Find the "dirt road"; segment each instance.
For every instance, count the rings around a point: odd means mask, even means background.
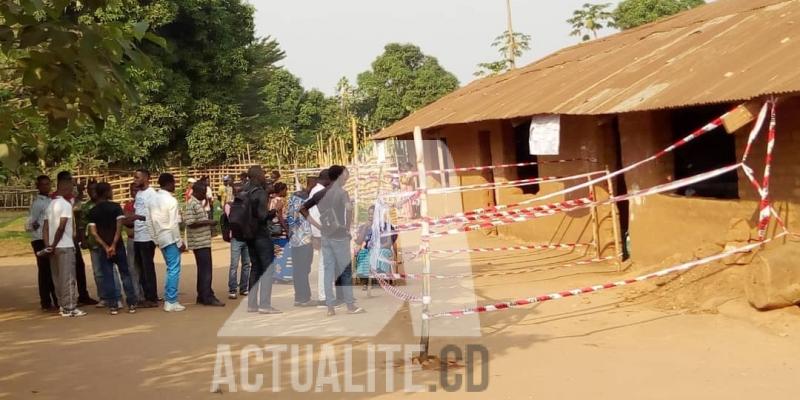
[[[386,367],[386,357],[379,352],[374,363],[377,376],[374,393],[335,393],[336,384],[313,383],[302,396],[324,399],[365,398],[419,398],[566,399],[589,397],[596,399],[654,399],[699,398],[707,399],[784,398],[795,391],[800,370],[800,309],[762,315],[749,310],[742,298],[732,298],[709,314],[652,306],[657,297],[622,290],[551,302],[531,308],[480,315],[480,337],[437,335],[437,328],[469,321],[433,321],[432,349],[437,352],[449,344],[466,351],[468,345],[483,345],[490,359],[473,363],[477,385],[482,371],[487,373],[489,381],[483,392],[467,393],[463,383],[458,392],[446,393],[440,381],[441,370],[415,371],[412,377],[426,392],[404,394],[404,368]],[[36,295],[35,267],[29,257],[0,258],[0,399],[219,399],[263,397],[295,399],[302,395],[293,390],[292,359],[287,352],[273,364],[274,355],[263,352],[263,346],[313,344],[312,376],[318,378],[331,371],[319,371],[324,344],[334,344],[336,374],[333,378],[343,392],[345,381],[368,382],[371,344],[416,345],[412,321],[416,311],[381,292],[369,300],[361,290],[355,290],[361,305],[371,312],[360,316],[338,315],[330,320],[321,309],[292,309],[292,286],[275,285],[275,306],[288,312],[283,315],[254,317],[253,324],[262,324],[270,336],[254,337],[217,336],[234,319],[242,300],[229,301],[226,308],[207,308],[190,304],[186,312],[171,315],[156,309],[112,316],[94,308],[86,318],[68,319],[39,313]],[[618,276],[615,266],[599,265],[590,267],[556,268],[545,272],[477,279],[468,285],[482,303],[603,282]],[[533,253],[520,255],[490,256],[473,260],[473,269],[511,270],[533,263],[550,266],[581,255]],[[221,298],[226,292],[228,250],[220,243],[215,243],[214,288]],[[185,304],[194,299],[195,267],[192,255],[184,257],[180,297]],[[373,336],[335,336],[340,327],[358,327],[375,318],[386,319]],[[232,375],[235,386],[220,384],[218,393],[211,392],[215,366]],[[456,368],[445,375],[451,383],[467,376],[468,368]],[[242,385],[256,380],[263,373],[263,383],[255,395]],[[241,370],[241,349],[250,349],[249,368]],[[346,372],[347,345],[352,345],[352,374]],[[227,371],[224,351],[230,345],[232,371]],[[387,393],[386,375],[394,377],[395,388]],[[282,391],[274,394],[273,374],[277,375]],[[158,263],[159,285],[163,282],[163,263]],[[464,282],[451,282],[447,285],[464,287]],[[412,284],[402,290],[414,291]]]

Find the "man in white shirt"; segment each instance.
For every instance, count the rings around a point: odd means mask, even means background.
[[[45,213],[51,201],[50,195],[51,187],[51,181],[49,177],[45,175],[41,175],[36,180],[36,185],[38,193],[31,206],[25,227],[31,236],[31,243],[34,254],[38,253],[46,248],[42,235],[42,230],[45,218]],[[49,255],[41,256],[36,256],[38,272],[38,285],[41,308],[43,312],[50,312],[58,310],[58,302],[52,277]]]
[[[72,204],[63,197],[72,194],[73,184],[71,173],[65,171],[58,174],[56,196],[50,203],[46,209],[42,231],[46,252],[50,254],[50,264],[53,281],[63,317],[79,317],[87,314],[77,308],[78,292],[76,277],[76,257],[74,237],[74,224]]]
[[[321,231],[311,223],[312,238],[312,242],[314,253],[315,264],[318,269],[318,279],[317,283],[318,289],[318,307],[322,308],[326,308],[326,298],[323,284],[325,280],[321,248]],[[320,172],[317,183],[310,192],[309,198],[311,198],[316,194],[324,189],[330,182],[327,169]],[[320,212],[316,206],[309,210],[310,217],[315,221],[319,221],[320,217]]]
[[[135,265],[145,299],[138,305],[143,308],[153,308],[158,307],[157,281],[154,261],[155,251],[155,245],[148,226],[147,217],[147,205],[157,192],[150,186],[150,172],[144,169],[138,169],[134,175],[134,183],[138,189],[134,202],[134,255]]]
[[[164,312],[177,312],[184,311],[185,307],[178,302],[178,289],[181,266],[181,252],[185,249],[181,238],[179,205],[173,194],[175,190],[175,177],[171,174],[165,173],[160,175],[158,181],[160,189],[158,189],[147,204],[147,224],[150,235],[161,250],[166,263],[166,274]]]

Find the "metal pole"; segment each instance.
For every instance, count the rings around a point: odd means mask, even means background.
[[[430,244],[430,229],[428,217],[427,178],[426,168],[424,160],[424,143],[422,137],[422,131],[420,127],[415,127],[413,136],[415,148],[418,177],[418,190],[420,190],[420,215],[422,222],[421,239],[420,250],[422,251],[423,273],[423,293],[422,297],[423,303],[422,309],[423,317],[421,323],[421,345],[422,351],[420,355],[420,362],[426,361],[429,353],[430,321],[427,317],[431,300],[431,281],[430,277],[431,271],[430,256],[428,251]]]
[[[600,243],[600,234],[598,212],[596,205],[592,205],[591,210],[591,215],[593,232],[593,243],[595,247],[596,255],[597,260],[602,257],[602,251]],[[597,199],[594,185],[589,186],[589,187],[589,194],[592,202],[595,203]],[[590,181],[594,178],[590,176],[591,177],[586,178]]]
[[[622,271],[622,258],[620,230],[621,230],[620,225],[618,211],[616,203],[611,203],[612,220],[614,239],[614,245],[615,255],[617,262],[617,272]],[[613,198],[615,196],[612,178],[608,177],[607,179],[609,198]],[[610,174],[608,167],[606,165],[606,176]]]

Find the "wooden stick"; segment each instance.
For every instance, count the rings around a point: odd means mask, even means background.
[[[611,206],[614,243],[615,256],[617,260],[617,272],[621,272],[622,268],[622,252],[620,232],[621,231],[617,205],[613,202]],[[612,177],[607,178],[609,198],[613,198],[615,194]],[[611,173],[606,165],[606,174],[607,176]]]
[[[600,241],[600,231],[598,213],[597,206],[593,205],[591,208],[592,232],[593,236],[593,243],[595,247],[596,253],[596,258],[599,259],[602,257],[602,251]],[[592,184],[589,188],[589,195],[593,202],[597,201],[595,188]],[[590,182],[592,178],[591,176],[587,178]]]
[[[358,149],[357,120],[355,116],[351,116],[351,123],[352,145],[353,146],[352,153],[352,160],[355,165],[358,155]]]

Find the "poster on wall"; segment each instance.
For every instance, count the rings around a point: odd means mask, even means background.
[[[375,148],[376,150],[376,154],[377,160],[380,164],[386,161],[386,144],[384,140],[379,140],[375,142],[376,144]]]
[[[531,155],[558,155],[560,143],[560,115],[544,115],[542,116],[536,116],[532,118],[530,127],[529,144]]]

